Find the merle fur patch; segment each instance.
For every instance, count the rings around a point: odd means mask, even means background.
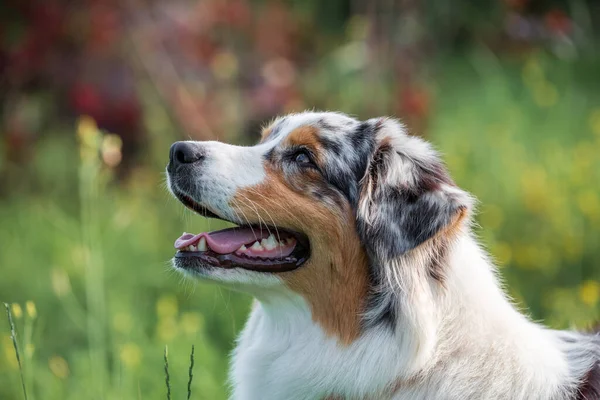
[[[465,205],[457,198],[443,190],[443,185],[451,185],[451,180],[444,171],[443,166],[435,160],[432,165],[413,165],[414,177],[406,180],[406,184],[390,181],[389,176],[392,168],[397,168],[394,159],[400,157],[390,143],[383,143],[372,158],[368,173],[361,189],[363,196],[369,196],[367,210],[368,215],[358,215],[358,224],[359,232],[370,254],[385,258],[382,262],[394,259],[413,249],[434,236],[441,230],[450,224]]]

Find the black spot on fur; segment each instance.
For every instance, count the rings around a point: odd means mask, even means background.
[[[313,197],[317,200],[321,202],[329,202],[335,204],[338,208],[343,208],[344,202],[344,196],[338,191],[330,187],[326,184],[316,185],[316,186],[312,188],[311,193]]]
[[[265,153],[264,158],[266,161],[273,162],[275,157],[274,148],[272,148],[267,152]]]
[[[382,325],[390,329],[394,329],[396,325],[397,313],[396,305],[394,302],[395,297],[391,296],[387,296],[377,293],[372,293],[369,297],[366,309],[371,311],[370,312],[369,318],[365,327],[366,329],[377,327]],[[380,283],[374,278],[371,283],[371,287],[375,287]],[[373,314],[373,310],[378,310],[377,315]]]
[[[325,159],[331,157],[337,160],[341,158],[347,161],[342,163],[331,163],[323,168],[326,181],[344,195],[352,207],[356,209],[358,202],[360,181],[364,175],[374,146],[373,130],[369,124],[362,123],[353,131],[344,136],[340,136],[339,142],[333,139],[320,138],[324,149],[328,155]]]
[[[347,199],[352,203],[357,196],[358,186],[353,180],[347,179],[349,174],[339,171],[339,174],[328,174],[327,179],[328,183],[344,194]]]
[[[442,183],[446,184],[450,186],[456,186],[454,182],[448,173],[441,161],[437,162],[427,166],[427,168],[421,165],[417,165],[418,173],[421,178],[419,185],[423,191],[429,191],[434,190],[439,188]]]
[[[327,138],[323,136],[322,136],[318,139],[322,146],[325,151],[333,153],[334,155],[338,155],[340,154],[342,150],[342,146],[339,142],[334,139]]]
[[[361,122],[356,130],[349,135],[351,140],[351,144],[355,146],[360,146],[363,142],[367,141],[374,142],[374,137],[375,127],[368,122]]]
[[[282,129],[281,129],[285,122],[286,121],[285,118],[283,119],[276,124],[278,125],[273,126],[271,132],[268,137],[266,141],[270,141],[274,139],[281,133]]]
[[[596,362],[590,371],[586,375],[581,385],[578,389],[578,394],[573,398],[576,400],[596,400],[600,399],[600,362]]]
[[[367,123],[361,123],[349,136],[349,147],[357,154],[356,161],[352,166],[355,182],[360,182],[367,170],[368,164],[375,147],[375,142],[374,131],[371,125]]]
[[[336,127],[328,123],[325,118],[321,118],[318,122],[317,124],[321,129],[325,130],[332,131],[336,129]]]
[[[597,324],[585,333],[586,340],[592,337],[595,347],[586,355],[593,355],[595,360],[596,360],[591,369],[584,376],[575,394],[570,398],[574,400],[600,400],[600,324]],[[577,343],[577,337],[569,336],[562,336],[561,340],[571,343]]]
[[[443,283],[445,280],[445,275],[444,262],[446,261],[449,245],[448,241],[444,238],[440,238],[436,244],[435,248],[435,252],[429,262],[428,271],[429,275],[434,279],[440,283]]]

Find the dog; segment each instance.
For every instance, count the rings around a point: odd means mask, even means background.
[[[263,130],[259,144],[248,148],[216,142],[179,141],[172,145],[167,170],[169,191],[183,204],[200,215],[232,222],[239,227],[208,233],[184,233],[175,243],[174,268],[190,276],[251,294],[256,300],[232,356],[230,378],[234,400],[357,399],[582,399],[600,399],[600,338],[593,334],[552,330],[531,321],[516,309],[501,288],[494,265],[471,233],[470,224],[475,199],[455,185],[435,150],[424,140],[407,134],[402,124],[392,118],[373,118],[363,122],[338,112],[305,112],[278,118]]]

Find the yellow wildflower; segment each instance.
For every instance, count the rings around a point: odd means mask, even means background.
[[[19,319],[21,318],[23,314],[21,306],[17,303],[13,303],[11,306],[12,314],[15,319]]]
[[[52,373],[57,377],[61,379],[65,379],[69,376],[70,372],[68,363],[65,359],[59,356],[55,355],[49,359],[49,367]]]
[[[583,283],[580,288],[579,293],[581,300],[586,304],[590,306],[594,306],[597,304],[600,297],[600,283],[596,281],[588,280]]]
[[[142,353],[139,347],[134,343],[128,342],[121,347],[120,353],[120,358],[124,365],[131,368],[138,366],[141,361],[142,357]]]
[[[159,339],[163,342],[169,342],[177,336],[178,332],[178,328],[177,321],[172,316],[167,318],[161,318],[158,323],[157,328],[157,335]]]
[[[159,298],[156,304],[156,311],[159,318],[164,318],[177,316],[178,312],[178,305],[176,297],[172,295],[164,295]]]
[[[67,273],[63,269],[53,268],[51,275],[51,279],[52,287],[55,293],[59,297],[63,297],[71,291],[71,287],[69,278]]]
[[[100,133],[94,119],[88,116],[83,115],[79,119],[77,125],[77,134],[82,145],[86,147],[95,148],[97,147],[97,139]]]
[[[188,335],[193,335],[197,333],[203,326],[204,320],[202,315],[196,312],[187,312],[182,314],[180,322],[181,327],[184,333]]]
[[[27,301],[25,305],[27,314],[31,319],[35,319],[37,315],[37,312],[35,304],[33,301]]]

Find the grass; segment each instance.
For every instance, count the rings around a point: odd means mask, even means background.
[[[164,393],[164,382],[159,386],[157,370],[149,366],[161,363],[155,355],[157,349],[169,345],[172,370],[189,372],[171,376],[172,388],[182,388],[189,395],[200,393],[211,399],[225,399],[226,395],[223,385],[227,363],[226,357],[249,300],[242,296],[224,292],[213,286],[197,286],[183,280],[169,268],[173,240],[182,230],[199,231],[208,229],[206,222],[198,219],[182,222],[181,210],[159,187],[161,174],[150,170],[136,171],[129,187],[114,187],[113,171],[102,166],[94,147],[100,147],[104,136],[84,119],[79,125],[79,144],[65,144],[55,156],[55,162],[72,162],[70,154],[82,153],[77,175],[50,177],[58,181],[75,178],[79,189],[73,201],[70,187],[57,194],[46,188],[44,196],[18,197],[3,200],[0,212],[4,227],[19,227],[15,235],[11,228],[0,230],[3,247],[0,258],[6,265],[0,285],[1,297],[39,309],[35,326],[29,312],[15,316],[13,328],[25,331],[18,345],[26,352],[17,361],[24,364],[21,370],[6,340],[0,343],[0,398],[17,398],[15,371],[23,371],[23,381],[30,399],[123,398],[155,398],[157,393]],[[204,369],[192,379],[194,355],[201,355]],[[4,338],[4,327],[0,324],[0,338]],[[195,353],[190,356],[189,349],[193,344]]]
[[[172,242],[183,231],[200,231],[219,228],[220,224],[191,216],[161,188],[169,143],[176,140],[156,103],[146,104],[150,142],[145,157],[126,182],[117,183],[113,170],[102,163],[101,152],[106,136],[85,119],[76,127],[59,127],[40,138],[36,156],[11,196],[0,200],[0,263],[3,267],[0,283],[0,300],[26,306],[18,314],[13,311],[11,323],[0,322],[0,399],[17,399],[27,393],[29,399],[68,400],[86,398],[142,399],[166,398],[162,367],[168,362],[160,350],[168,346],[169,387],[192,399],[227,399],[226,376],[229,352],[246,316],[250,298],[211,285],[188,282],[172,272],[168,261],[173,253]],[[598,316],[600,297],[600,276],[597,266],[600,237],[600,88],[593,74],[599,64],[594,60],[576,63],[559,62],[539,53],[522,60],[492,60],[474,51],[461,61],[443,60],[444,71],[430,87],[435,99],[426,136],[441,150],[457,183],[481,199],[477,233],[499,263],[512,296],[537,319],[543,319],[553,327],[585,326]],[[337,109],[358,114],[380,93],[369,92],[346,103],[343,95],[335,101]],[[335,82],[356,81],[356,76],[337,74]],[[336,91],[323,82],[322,90]],[[65,137],[64,131],[76,132]]]
[[[189,400],[191,399],[192,389],[193,376],[194,358],[194,352],[195,348],[193,344],[191,348],[190,359],[190,365],[188,370],[188,374],[187,395],[187,399]]]
[[[164,364],[165,378],[166,390],[167,390],[166,394],[167,400],[171,400],[171,392],[170,377],[169,373],[168,354],[168,346],[165,346],[164,353]]]
[[[26,400],[28,399],[23,371],[20,354],[17,342],[17,336],[15,327],[9,305],[5,302],[4,304],[6,311],[8,321],[10,328],[11,337],[14,349],[14,353],[17,361],[23,394],[23,396]]]

